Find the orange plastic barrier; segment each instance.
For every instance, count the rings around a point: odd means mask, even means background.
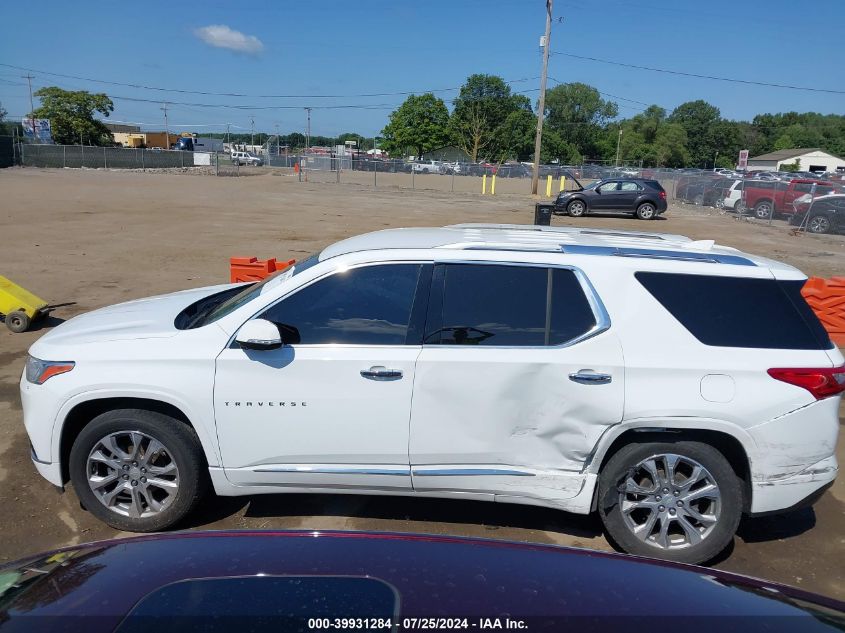
[[[274,258],[266,260],[259,260],[255,257],[230,257],[230,283],[261,281],[274,272],[280,271],[294,264],[296,260],[292,259],[284,262],[279,262]]]
[[[811,277],[805,284],[802,290],[802,294],[828,332],[832,341],[840,347],[845,347],[845,277],[833,277],[829,279]]]

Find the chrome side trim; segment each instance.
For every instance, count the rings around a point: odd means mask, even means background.
[[[536,475],[533,473],[519,470],[509,469],[470,468],[455,468],[443,469],[439,468],[427,469],[415,469],[411,473],[416,476],[532,476]]]
[[[281,465],[261,467],[252,469],[252,472],[263,473],[291,473],[314,474],[374,475],[395,476],[411,476],[410,468],[380,468],[358,467],[316,467],[301,465]]]

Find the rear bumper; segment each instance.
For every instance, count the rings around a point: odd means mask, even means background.
[[[787,478],[764,482],[756,482],[752,483],[753,493],[753,499],[750,513],[754,515],[783,513],[812,505],[833,483],[838,473],[838,465],[835,456],[831,456],[805,469],[799,473]]]

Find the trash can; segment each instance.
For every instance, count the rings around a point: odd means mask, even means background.
[[[534,224],[542,226],[550,226],[553,206],[548,204],[536,204],[535,207]]]

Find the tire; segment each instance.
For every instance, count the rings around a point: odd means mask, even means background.
[[[586,213],[586,207],[585,203],[581,200],[576,199],[570,202],[566,207],[568,215],[572,217],[583,217]]]
[[[638,219],[645,220],[653,220],[656,216],[656,210],[654,205],[648,202],[647,202],[640,205],[637,209],[635,214]]]
[[[747,211],[746,210],[744,203],[740,200],[735,202],[734,207],[733,206],[734,210],[737,214],[743,214]]]
[[[710,445],[693,441],[678,440],[637,443],[624,446],[607,462],[599,476],[598,509],[608,535],[612,542],[625,552],[691,564],[697,564],[711,560],[731,543],[741,517],[743,501],[741,482],[722,453]],[[648,470],[655,472],[658,481],[671,471],[671,481],[665,486],[653,485]],[[634,530],[638,525],[642,529],[639,536]],[[670,460],[674,460],[675,468],[669,469]],[[696,471],[699,477],[689,484]],[[695,511],[695,516],[687,514],[687,510]],[[666,503],[667,496],[673,504]],[[698,498],[688,499],[692,494]]]
[[[21,333],[27,330],[31,323],[30,317],[25,313],[21,311],[13,311],[6,315],[5,320],[8,329],[15,333]]]
[[[766,220],[770,218],[772,214],[772,203],[767,201],[763,201],[758,203],[754,208],[754,213],[757,218],[762,220]]]
[[[807,230],[812,233],[820,234],[829,233],[831,229],[831,223],[828,217],[818,215],[810,218],[810,219],[807,225]],[[8,316],[7,321],[8,323]]]
[[[696,194],[698,195],[694,196],[693,201],[692,201],[695,206],[703,206],[704,202],[704,195],[702,194]]]
[[[193,509],[206,491],[208,478],[202,448],[194,430],[187,425],[161,413],[137,409],[124,409],[102,413],[84,427],[72,446],[69,463],[70,476],[78,498],[85,508],[100,520],[116,529],[134,532],[153,532],[171,527],[186,517]],[[97,494],[91,487],[99,483]],[[150,483],[154,478],[161,486]],[[155,452],[147,456],[151,446]]]

